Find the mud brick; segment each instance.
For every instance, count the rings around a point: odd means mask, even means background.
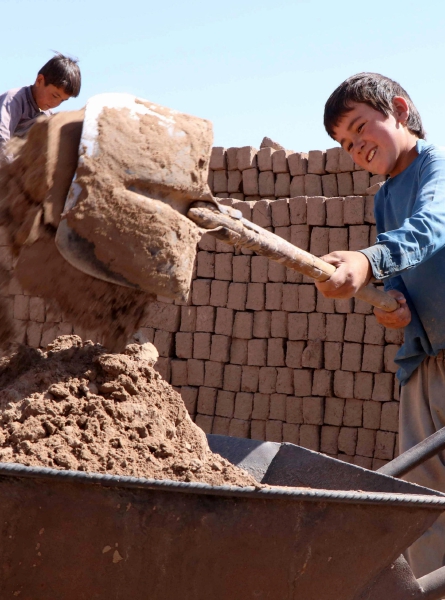
[[[298,309],[298,285],[294,284],[285,284],[283,287],[282,303],[282,307],[284,311],[292,312],[296,312]]]
[[[234,256],[232,265],[233,267],[233,281],[236,282],[246,283],[250,281],[250,256],[245,256],[242,255],[238,256]]]
[[[328,248],[329,252],[344,250],[349,250],[348,237],[348,230],[345,228],[330,228],[329,231],[329,243]]]
[[[192,294],[192,303],[195,305],[208,305],[210,301],[211,281],[210,279],[198,279],[193,281]]]
[[[266,257],[258,256],[252,256],[251,261],[251,281],[257,283],[268,283],[268,266],[269,261]]]
[[[284,340],[281,338],[272,338],[268,340],[267,353],[267,365],[277,367],[285,365],[285,357]]]
[[[334,300],[335,308],[336,312],[345,314],[347,313],[351,313],[353,312],[354,302],[353,304],[353,299],[336,299]]]
[[[326,340],[326,316],[322,313],[313,313],[308,315],[308,339],[313,340]]]
[[[277,198],[282,197],[289,197],[290,193],[290,187],[291,179],[289,173],[279,173],[276,175],[275,188],[275,195]]]
[[[325,298],[322,293],[316,290],[316,311],[323,313],[335,313],[335,305],[334,300],[329,298]]]
[[[325,198],[320,195],[308,198],[307,203],[307,224],[314,226],[321,226],[325,225],[326,221],[326,207]]]
[[[343,203],[344,201],[342,197],[328,197],[325,202],[326,208],[326,224],[330,227],[343,227]]]
[[[283,283],[267,283],[265,287],[266,294],[265,307],[268,310],[280,310],[282,303],[282,297]]]
[[[248,355],[247,364],[251,366],[266,366],[267,362],[267,339],[253,339],[248,341]]]
[[[400,400],[400,389],[401,387],[399,382],[397,378],[394,378],[394,387],[393,394],[394,400]]]
[[[216,239],[215,244],[215,251],[218,253],[224,253],[233,254],[234,252],[234,247],[231,245]]]
[[[304,176],[304,194],[309,197],[321,197],[323,193],[322,187],[321,176],[313,174],[308,174]]]
[[[272,168],[273,172],[279,174],[288,173],[289,171],[287,157],[287,150],[276,150],[272,156]]]
[[[170,357],[173,353],[174,337],[171,332],[161,330],[157,330],[155,334],[154,340],[154,344],[159,352],[159,356],[164,357]]]
[[[302,369],[295,369],[294,374],[294,396],[310,396],[312,388],[312,370]]]
[[[333,454],[337,454],[338,450],[338,440],[340,428],[337,426],[324,425],[321,429],[321,434],[320,451],[323,453]]]
[[[279,394],[271,394],[270,399],[270,408],[269,419],[274,420],[284,421],[286,418],[286,399],[288,397],[284,394]]]
[[[321,369],[323,365],[323,343],[318,340],[309,340],[304,351],[302,355],[302,366],[308,368]]]
[[[265,437],[266,441],[281,443],[282,441],[282,431],[283,425],[281,421],[266,421],[266,426]]]
[[[306,225],[291,225],[291,243],[296,246],[303,250],[307,251],[309,248],[309,242],[310,236],[309,227]]]
[[[211,347],[210,360],[225,363],[229,361],[230,348],[231,342],[231,338],[227,336],[221,335],[213,335],[212,338]]]
[[[290,188],[290,192],[289,190],[290,197],[297,197],[305,195],[305,176],[295,176],[291,178]]]
[[[13,269],[14,263],[14,261],[11,247],[5,246],[0,246],[0,266],[9,271]]]
[[[226,152],[227,168],[229,171],[238,169],[237,158],[238,148],[236,147],[229,147],[231,148],[227,148]]]
[[[270,208],[271,201],[263,199],[255,203],[252,212],[252,219],[254,223],[264,228],[272,226],[271,207]]]
[[[337,173],[341,172],[340,165],[340,156],[341,148],[335,147],[336,148],[326,149],[326,161],[325,170],[329,173]]]
[[[265,435],[266,421],[258,420],[252,420],[251,423],[251,439],[255,440],[264,441],[265,441]]]
[[[381,373],[383,369],[383,346],[380,346],[365,344],[363,350],[363,354],[362,371],[376,373]]]
[[[202,429],[205,434],[210,434],[212,430],[214,417],[207,415],[196,414],[195,423],[200,429]]]
[[[290,221],[289,202],[290,201],[286,198],[278,200],[271,203],[271,207],[272,223],[274,227],[289,227],[291,223]]]
[[[306,424],[300,425],[300,439],[299,443],[302,447],[318,452],[320,449],[320,427],[316,425]]]
[[[350,226],[349,229],[349,250],[354,251],[360,250],[369,247],[369,226],[366,225]]]
[[[381,418],[380,429],[387,431],[398,432],[399,418],[399,402],[385,402],[382,406]]]
[[[340,148],[339,158],[338,161],[338,165],[339,171],[343,173],[343,172],[354,171],[354,163],[350,155],[342,148]]]
[[[252,211],[252,207],[250,202],[244,201],[238,201],[238,200],[233,202],[232,207],[237,210],[238,210],[242,213],[243,217],[249,220],[251,220]]]
[[[341,367],[341,362],[342,344],[339,342],[325,342],[324,347],[324,365],[325,369],[332,371],[339,370]]]
[[[373,375],[370,373],[356,373],[354,377],[354,397],[360,399],[367,400],[371,399],[372,394],[373,382]]]
[[[228,181],[227,174],[225,170],[219,170],[213,172],[213,190],[214,194],[224,193],[228,193]]]
[[[271,338],[287,338],[287,313],[282,311],[271,311]]]
[[[352,342],[362,342],[364,334],[365,324],[365,319],[364,315],[356,314],[348,314],[346,318],[346,325],[344,337],[345,341]]]
[[[223,389],[229,391],[237,392],[240,391],[241,381],[241,365],[236,365],[226,364],[224,370],[224,376]]]
[[[204,361],[196,359],[188,359],[187,362],[188,384],[194,386],[200,386],[204,384]]]
[[[265,297],[265,293],[264,284],[260,283],[247,283],[247,290],[246,309],[251,310],[260,311],[264,309]]]
[[[242,179],[242,175],[241,171],[237,170],[227,172],[227,193],[235,193],[240,192],[241,188]]]
[[[248,347],[248,343],[246,339],[241,339],[233,338],[232,341],[230,353],[230,361],[232,364],[245,365],[247,364]]]
[[[226,192],[222,193],[217,193],[215,194],[216,198],[223,199],[227,199],[229,198],[229,194]]]
[[[258,177],[259,185],[259,195],[264,197],[265,196],[273,196],[275,192],[275,177],[272,171],[264,171],[259,173],[259,179]]]
[[[283,443],[291,443],[297,445],[299,444],[299,426],[294,424],[287,423],[283,423]]]
[[[136,340],[140,343],[144,343],[148,342],[152,343],[154,342],[154,338],[155,330],[152,328],[140,328],[134,335]],[[67,326],[70,325],[70,330],[72,334],[72,329],[73,329],[71,324],[65,324]],[[60,324],[60,325],[64,325],[64,324]]]
[[[13,314],[15,319],[27,321],[29,318],[29,296],[19,295],[14,297],[14,310]]]
[[[235,405],[234,418],[242,420],[250,420],[252,414],[253,404],[253,394],[244,392],[237,392],[235,400]]]
[[[244,283],[230,283],[229,285],[227,307],[233,309],[241,311],[245,310],[247,293],[247,285]]]
[[[198,247],[200,250],[207,251],[215,251],[216,244],[216,240],[214,236],[213,236],[208,233],[204,233],[198,243]]]
[[[355,343],[345,343],[343,347],[342,364],[342,371],[353,371],[357,372],[361,370],[362,354],[362,345]]]
[[[334,342],[343,342],[344,338],[345,324],[345,316],[338,314],[327,314],[326,317],[326,340]]]
[[[316,305],[316,298],[315,289],[316,289],[314,285],[300,285],[298,292],[298,310],[301,312],[311,312],[315,311]]]
[[[293,378],[294,380],[294,373],[293,369],[289,368],[277,368],[277,375],[276,392],[284,394],[294,394]]]
[[[304,340],[308,339],[308,318],[306,314],[293,313],[288,315],[288,334],[290,340]]]
[[[225,307],[227,303],[228,297],[228,293],[229,281],[215,280],[210,283],[211,284],[210,305],[213,307]]]
[[[217,395],[217,390],[214,388],[209,388],[203,386],[199,388],[198,396],[197,411],[201,414],[214,415]]]
[[[182,386],[180,392],[184,403],[190,415],[194,415],[196,412],[198,392],[198,388],[194,387],[186,386]],[[172,361],[172,369],[173,367],[173,362],[176,361]]]
[[[375,448],[374,455],[375,458],[387,460],[392,460],[394,455],[395,439],[395,434],[391,432],[381,431],[377,431],[376,436]]]
[[[270,282],[281,283],[285,281],[286,277],[286,268],[282,265],[276,262],[271,260],[268,266],[268,278]]]
[[[248,392],[257,392],[258,388],[259,372],[259,368],[256,366],[243,366],[242,370],[241,387],[241,391]]]
[[[384,348],[384,370],[387,372],[396,373],[398,368],[395,362],[394,363],[394,358],[397,353],[399,349],[399,346],[393,345],[389,345]]]
[[[354,171],[352,175],[353,179],[354,194],[357,195],[365,194],[370,184],[370,177],[368,172],[363,170],[364,171]]]
[[[219,389],[217,393],[217,398],[216,402],[215,415],[227,418],[232,418],[234,413],[235,399],[235,394],[236,393]]]
[[[368,303],[359,299],[355,298],[354,301],[354,311],[355,313],[367,315],[372,314],[373,310],[373,307]]]
[[[385,334],[385,342],[389,344],[394,344],[399,345],[403,344],[404,338],[404,336],[403,329],[391,329],[385,328],[384,332]]]
[[[373,388],[372,399],[378,401],[383,402],[392,400],[393,390],[393,375],[389,373],[379,373],[374,376],[374,386]]]
[[[374,207],[374,196],[366,196],[365,201],[364,219],[365,223],[374,224],[375,224]]]
[[[253,330],[253,336],[257,338],[266,338],[270,337],[271,325],[271,317],[270,312],[266,311],[255,311],[254,315]]]
[[[237,155],[237,168],[242,171],[252,168],[257,166],[257,158],[256,160],[257,149],[250,146],[247,146],[238,148]]]
[[[351,196],[354,192],[352,174],[349,172],[342,173],[338,173],[337,176],[338,194],[343,197],[347,196]]]
[[[270,400],[270,395],[261,393],[254,393],[252,419],[256,419],[265,420],[269,418]]]
[[[286,271],[286,282],[289,283],[298,283],[302,282],[302,275],[293,269],[287,268]]]
[[[243,191],[246,196],[259,195],[259,174],[258,169],[254,168],[250,168],[252,169],[247,169],[242,172],[242,177]]]
[[[325,401],[324,423],[335,426],[340,426],[343,421],[343,416],[345,400],[343,398],[327,397]]]
[[[306,196],[302,195],[295,197],[291,197],[288,202],[289,202],[289,209],[290,223],[293,225],[306,225],[307,213],[307,200]]]
[[[37,297],[29,297],[29,319],[34,322],[43,323],[45,320],[45,303],[43,298]]]
[[[286,358],[286,366],[295,369],[301,369],[302,365],[302,354],[305,347],[305,342],[301,341],[287,341]]]
[[[297,152],[296,153],[292,153],[287,156],[288,164],[290,172],[292,176],[299,176],[307,174],[308,160],[308,153]]]
[[[367,429],[359,428],[358,431],[356,451],[358,455],[372,458],[374,455],[374,451],[376,443],[376,431],[371,429]]]
[[[340,430],[338,440],[338,445],[339,451],[344,453],[350,456],[355,456],[358,433],[356,428],[348,427],[341,427]]]
[[[214,417],[213,421],[212,430],[212,434],[219,435],[229,435],[229,429],[230,419],[222,417]]]
[[[373,401],[364,402],[363,409],[363,426],[367,429],[373,429],[375,430],[380,429],[381,411],[382,403]]]
[[[16,277],[13,276],[12,275],[8,285],[7,292],[8,290],[8,295],[18,295],[23,294],[25,293],[20,283]]]
[[[329,174],[321,176],[323,196],[330,198],[338,196],[337,178],[335,174]]]
[[[71,323],[62,322],[58,324],[57,332],[57,336],[64,335],[71,335],[73,332],[73,327]],[[153,341],[147,339],[147,341]]]
[[[258,195],[245,195],[245,196],[244,200],[248,202],[254,203],[254,204],[258,201],[263,200],[261,199],[266,200],[265,198],[262,198]],[[267,200],[273,200],[276,198],[267,198]]]
[[[225,147],[213,147],[211,151],[209,166],[209,169],[214,170],[223,170],[227,168],[226,151]]]
[[[341,370],[334,372],[334,395],[341,398],[353,397],[353,390],[354,376],[352,372]]]
[[[210,387],[221,388],[223,384],[223,374],[224,366],[221,362],[207,361],[205,363],[205,371],[204,386]]]
[[[344,201],[344,225],[359,225],[364,223],[364,208],[365,200],[363,196],[347,196]]]
[[[248,312],[236,312],[235,315],[233,330],[233,337],[237,338],[246,339],[252,339],[253,321],[253,314]]]
[[[353,399],[346,399],[345,403],[344,412],[343,423],[345,426],[360,427],[362,426],[363,416],[363,404],[364,404],[362,400],[351,398]]]
[[[216,280],[232,281],[232,261],[234,257],[227,253],[215,253],[214,270]]]
[[[277,371],[275,367],[260,367],[259,376],[259,391],[262,393],[270,394],[275,392],[276,390]]]
[[[311,234],[310,253],[315,255],[320,256],[324,255],[328,253],[329,243],[329,229],[324,227],[314,227]]]
[[[198,359],[203,359],[207,360],[210,359],[211,339],[212,337],[210,333],[194,333],[193,354],[193,358]]]
[[[217,308],[216,312],[215,329],[215,333],[222,335],[231,336],[232,334],[234,313],[233,309],[223,308]]]
[[[214,331],[215,319],[215,308],[212,306],[197,306],[196,321],[196,331],[203,332],[207,332],[211,333]]]
[[[326,163],[326,151],[316,150],[311,150],[308,154],[308,173],[322,175],[326,173],[325,167]]]
[[[285,418],[286,422],[294,424],[303,424],[303,400],[301,397],[287,396],[286,398],[285,413]]]
[[[276,226],[274,229],[274,233],[278,236],[287,241],[290,242],[291,237],[291,233],[290,226]],[[287,201],[287,199],[279,199],[272,204],[272,206],[277,202],[281,202],[285,200]]]
[[[186,386],[188,382],[188,372],[187,374],[188,361],[178,360],[172,360],[171,365],[171,381],[172,385],[179,386]]]
[[[257,163],[259,171],[272,171],[272,157],[275,151],[272,147],[265,147],[267,148],[260,149],[257,154]]]
[[[333,375],[332,371],[319,369],[319,370],[314,371],[313,377],[312,396],[332,396],[332,385]]]
[[[26,344],[31,347],[35,348],[39,348],[41,342],[42,334],[42,323],[32,322],[28,322],[26,329]]]

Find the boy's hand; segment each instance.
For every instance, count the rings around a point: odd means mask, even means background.
[[[315,282],[316,287],[322,292],[324,296],[331,298],[350,298],[356,294],[358,290],[367,285],[372,275],[372,271],[371,266],[367,258],[363,253],[354,251],[337,251],[321,257],[323,260],[333,265],[337,268],[336,272],[325,282]]]
[[[398,301],[400,307],[392,312],[386,312],[378,308],[374,308],[374,313],[378,322],[388,328],[392,328],[396,329],[405,327],[411,322],[411,313],[404,296],[400,291],[394,290],[389,290],[387,293]]]

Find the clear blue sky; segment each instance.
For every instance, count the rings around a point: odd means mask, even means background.
[[[38,70],[51,56],[52,49],[79,57],[84,82],[80,96],[67,102],[63,109],[80,108],[93,94],[115,91],[128,92],[175,109],[210,119],[214,124],[215,145],[226,146],[259,145],[265,134],[295,152],[333,147],[335,143],[324,132],[322,118],[324,102],[336,86],[349,75],[364,70],[380,72],[397,80],[407,89],[422,116],[429,140],[445,145],[445,1],[437,0],[393,2],[378,0],[370,2],[299,0],[282,1],[248,0],[173,0],[161,2],[130,0],[0,0],[3,26],[2,30],[3,56],[0,72],[0,92],[32,83]]]

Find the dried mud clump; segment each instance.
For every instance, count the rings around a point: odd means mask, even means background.
[[[215,485],[260,486],[249,474],[209,450],[205,434],[192,421],[179,394],[151,367],[156,357],[150,354],[150,345],[128,345],[124,354],[110,354],[100,345],[82,341],[78,336],[61,336],[49,345],[46,352],[25,347],[0,362],[0,461],[63,469],[182,481],[197,481]]]

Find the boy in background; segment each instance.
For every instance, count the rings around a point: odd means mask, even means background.
[[[52,110],[71,97],[76,97],[80,94],[81,76],[77,61],[58,53],[40,69],[33,85],[10,90],[0,95],[0,160],[4,155],[4,147],[7,141],[13,136],[22,136],[26,134],[38,116],[43,114],[47,116],[52,115]]]
[[[384,281],[385,290],[399,301],[399,308],[392,313],[374,309],[378,323],[391,328],[404,328],[405,340],[395,360],[399,368],[397,374],[401,386],[399,432],[400,452],[404,452],[445,425],[445,152],[426,141],[420,116],[408,94],[397,82],[376,73],[361,73],[347,79],[335,90],[326,103],[324,121],[327,132],[350,154],[355,163],[371,173],[390,176],[375,197],[375,213],[378,237],[374,246],[357,252],[333,252],[322,258],[337,268],[331,279],[315,285],[326,296],[332,298],[350,298],[373,278]],[[407,550],[407,558],[417,578],[445,564],[445,514]],[[444,454],[440,453],[408,474],[405,479],[445,493],[445,473]]]

